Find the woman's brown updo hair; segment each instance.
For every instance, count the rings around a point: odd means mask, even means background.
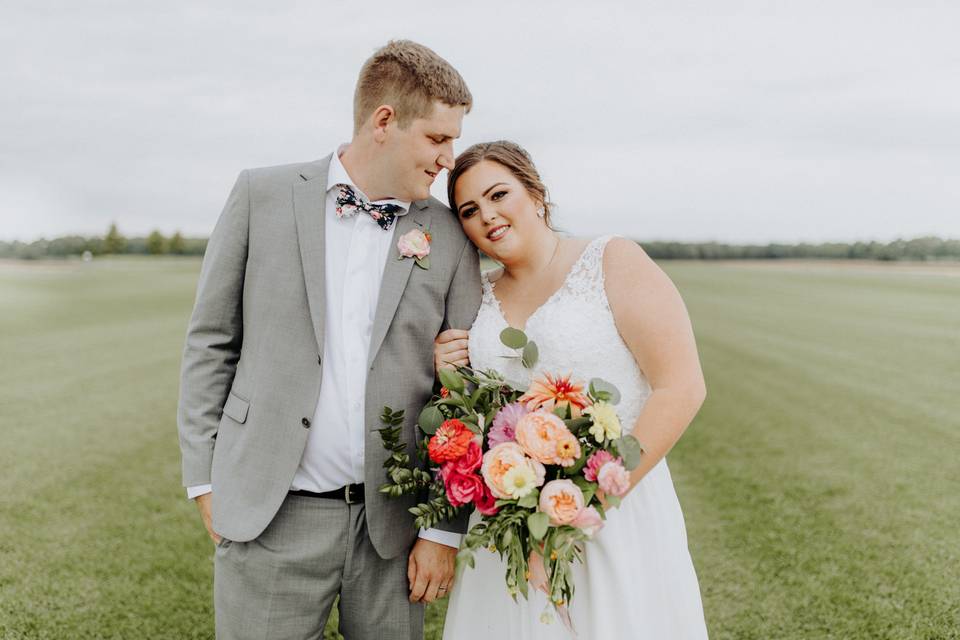
[[[453,169],[449,174],[447,187],[448,193],[448,201],[452,210],[457,212],[457,204],[454,197],[456,183],[463,173],[484,160],[496,162],[509,170],[525,188],[529,194],[544,210],[544,219],[548,227],[553,229],[550,216],[552,206],[548,199],[547,190],[528,152],[514,142],[503,140],[474,144],[458,156]]]

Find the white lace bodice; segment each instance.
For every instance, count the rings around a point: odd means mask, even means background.
[[[534,369],[534,373],[573,374],[574,379],[588,382],[591,378],[598,377],[614,384],[621,393],[622,398],[617,410],[626,431],[632,428],[650,392],[649,384],[640,371],[632,354],[618,332],[605,290],[602,258],[605,246],[612,236],[604,236],[591,241],[571,268],[561,287],[528,318],[524,331],[539,347],[539,360]],[[501,372],[507,379],[525,387],[530,382],[531,372],[523,367],[518,359],[501,357],[516,354],[501,343],[499,335],[507,325],[493,286],[485,273],[482,277],[483,301],[469,335],[469,351],[472,368],[482,370],[493,368]]]

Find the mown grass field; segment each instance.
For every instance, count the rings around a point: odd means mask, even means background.
[[[755,639],[860,638],[960,639],[960,277],[882,267],[776,264],[667,263],[666,267],[684,295],[694,320],[709,387],[707,404],[669,459],[687,521],[690,546],[700,579],[711,637]],[[175,417],[180,352],[199,267],[198,260],[115,260],[82,263],[0,265],[0,638],[212,638],[212,547],[180,486]],[[439,638],[443,606],[431,608],[428,638]]]

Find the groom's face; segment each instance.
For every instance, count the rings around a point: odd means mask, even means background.
[[[384,151],[387,162],[388,179],[392,184],[391,195],[399,199],[409,201],[421,200],[429,197],[431,186],[440,171],[453,169],[454,161],[453,141],[460,137],[464,106],[453,107],[436,101],[431,116],[414,120],[403,130],[394,123],[388,126],[389,134],[385,141]]]

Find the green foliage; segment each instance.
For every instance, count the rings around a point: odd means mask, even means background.
[[[110,254],[117,254],[124,253],[127,247],[127,242],[123,235],[121,235],[116,224],[112,222],[104,239],[103,248],[105,253]]]
[[[409,510],[415,517],[415,525],[419,528],[433,528],[443,521],[449,521],[455,519],[462,511],[464,507],[454,507],[448,504],[443,497],[437,496],[426,502],[410,508]]]
[[[167,241],[161,232],[154,230],[148,237],[146,243],[147,252],[152,255],[158,255],[166,253],[168,250]]]
[[[526,345],[524,346],[522,354],[522,363],[525,368],[532,369],[537,363],[539,356],[539,352],[536,343],[532,341],[528,341]]]
[[[526,346],[528,339],[525,333],[517,328],[507,327],[500,333],[500,339],[503,344],[509,348],[517,350],[522,349]]]
[[[433,435],[442,423],[444,419],[444,417],[440,410],[434,406],[428,405],[420,412],[418,419],[418,426],[426,435]]]
[[[614,446],[623,461],[624,467],[628,470],[634,470],[640,463],[641,457],[644,451],[642,446],[636,438],[630,434],[626,434],[614,442]]]
[[[619,404],[621,397],[620,393],[616,386],[600,378],[592,378],[589,383],[589,395],[596,401],[602,401],[614,405]]]

